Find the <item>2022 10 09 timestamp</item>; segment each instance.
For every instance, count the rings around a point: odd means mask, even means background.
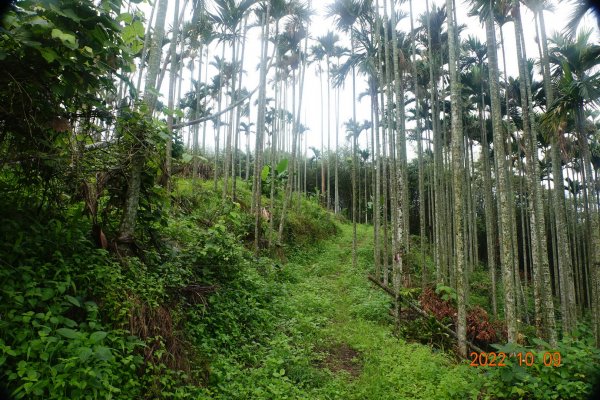
[[[530,367],[537,363],[541,362],[544,367],[559,367],[561,364],[561,356],[560,352],[544,352],[541,357],[537,356],[532,352],[505,353],[503,352],[472,352],[468,355],[471,361],[470,366],[473,367],[504,367],[508,366],[507,361],[514,360],[519,366]]]

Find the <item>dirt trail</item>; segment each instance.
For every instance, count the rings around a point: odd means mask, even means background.
[[[326,369],[339,378],[341,385],[340,399],[423,399],[470,398],[467,392],[477,393],[477,388],[469,382],[473,376],[466,366],[455,366],[448,357],[442,354],[434,354],[429,346],[407,343],[393,335],[393,325],[387,316],[390,305],[389,296],[370,284],[367,277],[372,260],[372,227],[358,226],[358,261],[356,269],[352,265],[352,225],[343,225],[339,235],[322,244],[311,252],[296,256],[293,261],[302,269],[302,280],[291,288],[292,302],[296,302],[302,312],[318,321],[312,341],[319,360],[315,366]],[[446,388],[454,388],[449,393]]]

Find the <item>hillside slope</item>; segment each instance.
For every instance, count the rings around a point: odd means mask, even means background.
[[[280,273],[286,280],[279,318],[277,334],[259,351],[263,358],[258,367],[240,368],[212,384],[216,398],[230,398],[283,399],[287,398],[336,399],[433,399],[476,398],[480,388],[481,376],[465,365],[457,365],[445,354],[435,353],[427,346],[407,343],[393,335],[393,326],[388,318],[389,302],[387,296],[371,286],[366,278],[372,247],[369,227],[359,226],[359,266],[353,270],[351,259],[352,230],[349,224],[340,225],[339,235],[309,248],[296,251]]]

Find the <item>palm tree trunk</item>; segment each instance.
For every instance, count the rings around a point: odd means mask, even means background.
[[[357,264],[357,192],[357,147],[357,137],[360,133],[360,130],[359,133],[352,136],[352,210],[353,232],[353,241],[352,254],[353,268],[356,268]],[[352,95],[353,115],[353,119],[356,123],[356,104],[357,100],[356,95],[356,72],[354,66],[352,68]],[[354,55],[354,37],[352,29],[351,32],[351,55]],[[337,178],[336,181],[336,196],[339,201],[338,185]],[[338,94],[338,108],[339,106],[339,92]]]
[[[145,60],[148,54],[148,50],[150,46],[150,41],[151,37],[150,33],[153,19],[154,19],[154,15],[157,7],[158,1],[154,1],[152,5],[151,12],[150,16],[147,22],[148,23],[144,38],[144,41],[142,53],[140,61],[140,65],[138,73],[138,78],[136,86],[136,92],[139,93],[141,89],[141,83],[144,67]]]
[[[519,67],[520,86],[523,118],[523,130],[526,142],[526,150],[527,162],[530,167],[528,173],[532,207],[531,217],[532,237],[532,251],[534,256],[533,273],[534,285],[538,282],[539,287],[538,291],[542,297],[545,332],[553,332],[555,327],[554,308],[551,296],[550,272],[547,251],[547,241],[545,220],[540,185],[538,179],[540,175],[537,153],[537,138],[535,130],[535,123],[531,107],[531,85],[529,75],[526,69],[526,57],[524,45],[523,33],[520,16],[518,0],[513,0],[514,7],[518,11],[515,20],[515,29],[517,56]],[[565,328],[570,330],[573,316],[570,309],[564,321]]]
[[[488,49],[490,92],[493,127],[494,158],[495,158],[497,172],[496,177],[498,189],[500,221],[502,230],[500,260],[502,268],[502,277],[504,289],[504,315],[507,323],[508,341],[516,344],[518,333],[514,295],[513,259],[513,255],[510,240],[510,234],[511,215],[508,200],[508,177],[506,165],[505,147],[500,103],[499,78],[496,43],[493,21],[493,14],[490,12],[485,21],[486,29],[486,40]],[[490,0],[490,8],[493,9],[493,4]]]
[[[335,95],[336,96],[335,103],[335,142],[334,175],[334,211],[336,215],[340,213],[339,182],[339,156],[340,152],[339,139],[339,114],[340,116],[339,108],[340,104],[339,100],[340,94],[340,90],[338,86]],[[339,68],[339,58],[337,67]],[[353,100],[353,104],[355,104],[355,100]]]
[[[375,272],[378,279],[382,279],[382,274],[385,278],[385,271],[382,267],[381,240],[381,174],[382,163],[381,156],[380,133],[379,94],[378,94],[380,83],[383,78],[381,69],[382,61],[382,40],[380,36],[381,19],[377,17],[374,29],[372,33],[377,50],[376,70],[369,83],[369,90],[371,98],[371,107],[375,122],[373,130],[374,132],[374,144],[373,165],[375,176],[373,213],[374,227],[374,254]],[[376,10],[379,10],[379,0],[376,0]]]
[[[250,131],[246,132],[246,164],[245,177],[245,181],[248,182],[249,181],[250,163]]]
[[[208,122],[209,121],[205,121],[203,124],[202,145],[202,153],[205,157],[206,155],[206,130]],[[207,44],[206,49],[206,53],[205,72],[205,80],[208,76],[209,54],[209,47]],[[208,92],[204,97],[204,109],[205,111],[207,107],[208,97]]]
[[[433,147],[433,175],[434,197],[434,218],[435,222],[434,229],[434,260],[436,268],[436,283],[442,283],[442,231],[441,227],[442,215],[442,196],[441,185],[442,165],[441,152],[440,133],[438,125],[439,114],[436,95],[437,91],[437,80],[434,71],[434,58],[431,35],[432,35],[429,0],[426,0],[426,8],[428,52],[430,83],[430,102],[432,123]]]
[[[227,131],[223,164],[223,177],[222,198],[222,202],[224,206],[229,189],[229,184],[230,168],[233,168],[232,164],[232,146],[233,130],[236,123],[235,117],[236,109],[232,108],[229,114],[229,123]],[[235,103],[237,99],[236,96],[237,76],[234,68],[231,79],[231,104]],[[235,37],[231,40],[233,41],[231,48],[231,62],[232,68],[237,64],[236,55],[237,41]]]
[[[466,292],[467,282],[465,274],[465,261],[463,227],[464,220],[463,197],[463,181],[464,157],[463,142],[464,138],[460,92],[460,84],[457,67],[458,41],[456,31],[456,21],[454,17],[454,9],[453,0],[446,0],[446,6],[448,13],[448,31],[449,65],[451,96],[452,132],[452,164],[453,174],[454,216],[455,240],[454,244],[456,285],[458,305],[457,321],[458,353],[465,358],[467,354],[466,335]]]
[[[424,172],[422,140],[422,132],[420,112],[420,101],[416,60],[415,28],[414,30],[412,0],[409,1],[411,33],[412,61],[413,83],[414,87],[415,103],[416,134],[417,142],[418,166],[418,181],[419,203],[419,217],[420,239],[420,246],[421,256],[420,260],[422,273],[422,286],[424,287],[427,279],[426,272],[424,243],[426,234],[425,209],[425,197]]]
[[[482,142],[482,148],[481,153],[483,168],[482,172],[484,184],[484,200],[486,231],[487,259],[491,285],[491,295],[492,312],[495,318],[497,316],[496,271],[497,267],[496,248],[497,235],[496,230],[496,220],[494,203],[492,197],[492,192],[491,169],[489,155],[489,148],[487,134],[486,123],[483,113],[484,100],[483,89],[480,92],[481,102],[479,105],[479,117],[481,122]]]
[[[562,170],[558,137],[559,131],[556,135],[551,135],[551,148],[553,184],[553,208],[555,219],[556,245],[558,258],[554,260],[562,270],[568,271],[573,269],[571,252],[567,235],[568,231],[567,227],[566,210],[563,184],[564,180]],[[541,58],[543,78],[547,104],[550,105],[554,102],[554,95],[550,75],[550,67],[548,55],[548,49],[543,9],[538,14],[540,27],[542,50]],[[547,326],[550,344],[555,346],[557,340],[555,331],[551,329]]]
[[[321,114],[321,146],[320,150],[321,160],[321,185],[320,204],[326,205],[325,195],[326,195],[325,167],[324,139],[324,107],[323,84],[323,72],[320,68],[319,73],[320,84],[320,88]],[[329,86],[329,80],[328,83]]]
[[[223,67],[221,64],[219,67],[219,92],[217,96],[218,108],[218,112],[219,116],[217,117],[215,130],[214,135],[215,141],[215,145],[213,167],[213,189],[216,193],[217,189],[217,182],[219,174],[219,164],[218,160],[219,156],[220,139],[221,133],[221,118],[220,116],[222,108],[223,95],[226,90],[226,84],[224,89],[223,74]],[[224,63],[225,53],[225,44],[223,41],[222,48],[221,59]]]
[[[330,67],[331,67],[329,55],[326,56],[327,68],[327,83],[328,81],[327,90],[327,160],[327,189],[326,193],[327,203],[327,209],[331,211],[331,156],[332,158],[331,149],[331,84],[331,76]]]
[[[265,126],[266,92],[267,87],[266,83],[267,71],[267,59],[269,36],[270,6],[270,1],[267,5],[266,13],[262,19],[262,41],[261,52],[260,75],[259,95],[257,113],[257,127],[255,149],[255,158],[253,184],[253,210],[255,214],[255,226],[254,241],[255,253],[258,255],[260,248],[262,213],[261,207],[262,191],[261,184],[262,156]]]
[[[389,211],[388,207],[389,191],[388,169],[387,140],[388,137],[386,131],[390,123],[389,117],[386,121],[386,125],[382,130],[382,141],[381,154],[382,160],[381,164],[382,172],[382,208],[383,218],[382,222],[383,240],[383,250],[382,248],[383,261],[384,283],[387,285],[389,281],[390,272],[389,263],[389,252],[388,219]],[[381,97],[381,104],[385,104],[384,91],[382,90],[380,95]],[[387,40],[384,41],[384,46],[388,46]]]
[[[300,61],[300,77],[299,88],[298,109],[296,110],[295,100],[296,96],[296,82],[295,71],[294,69],[293,86],[293,92],[292,96],[293,102],[292,106],[294,118],[292,130],[292,139],[291,160],[288,165],[292,167],[289,172],[285,195],[283,201],[281,216],[278,232],[278,242],[279,244],[283,243],[283,233],[285,222],[287,203],[291,201],[294,175],[294,168],[296,161],[296,157],[298,150],[298,140],[300,124],[303,96],[304,79],[306,70],[306,66],[304,61]],[[306,49],[306,41],[305,43],[305,51]]]
[[[275,190],[276,170],[276,166],[279,160],[277,148],[278,144],[278,138],[280,129],[281,119],[276,115],[273,121],[273,126],[271,136],[271,160],[270,174],[271,178],[270,193],[270,209],[271,217],[269,221],[268,238],[268,245],[270,249],[274,238],[274,229],[275,217],[274,219],[276,205],[275,204]],[[280,100],[281,84],[276,76],[274,84],[275,92],[274,104],[276,110],[280,108],[281,98]],[[276,66],[279,61],[279,51],[276,54]],[[278,26],[275,29],[275,37],[278,37]]]
[[[166,182],[166,189],[167,193],[170,193],[171,165],[172,144],[174,117],[173,113],[175,105],[175,89],[177,73],[177,42],[179,34],[179,23],[178,19],[179,15],[179,0],[175,0],[174,16],[172,37],[170,44],[170,53],[171,61],[169,81],[169,88],[168,107],[171,112],[168,114],[167,121],[168,129],[170,134],[166,143],[166,150],[164,168],[163,166]]]
[[[232,197],[234,201],[236,200],[237,180],[235,169],[235,160],[238,158],[239,162],[238,170],[241,177],[241,158],[239,154],[240,138],[240,124],[242,107],[237,107],[234,130],[235,134],[235,140],[232,159]],[[242,40],[241,56],[237,58],[239,59],[238,91],[239,94],[242,89],[242,81],[244,66],[246,44],[246,40]],[[243,38],[246,38],[248,30],[248,26],[247,22],[248,18],[247,15],[244,19]]]
[[[389,179],[390,184],[385,186],[389,187],[391,209],[390,214],[392,239],[391,244],[392,260],[392,284],[395,292],[399,294],[401,283],[402,265],[398,239],[402,234],[399,229],[401,221],[398,217],[402,215],[402,211],[399,206],[397,198],[397,165],[395,161],[393,115],[399,122],[399,111],[393,107],[393,100],[392,83],[395,89],[399,83],[399,71],[397,59],[397,53],[395,25],[395,14],[392,1],[391,24],[391,43],[386,39],[390,36],[388,20],[388,5],[386,0],[383,1],[384,13],[384,34],[385,38],[384,43],[385,48],[384,52],[386,61],[390,60],[390,45],[393,50],[393,64],[394,78],[392,78],[392,73],[391,68],[386,67],[386,91],[387,127],[386,125],[389,149],[389,159],[386,161],[389,169]],[[387,200],[384,204],[384,215],[387,220]],[[399,304],[395,303],[395,312],[399,313]],[[397,96],[395,104],[399,104],[399,100]],[[384,257],[387,259],[387,250]]]

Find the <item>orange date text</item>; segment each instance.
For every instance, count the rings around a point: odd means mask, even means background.
[[[507,354],[503,352],[472,352],[468,355],[471,361],[470,366],[475,367],[480,367],[484,366],[489,367],[507,367],[507,360],[512,360],[520,366],[531,367],[537,362],[541,362],[545,367],[557,367],[561,365],[561,356],[560,352],[544,352],[541,356],[541,360],[532,352],[523,352]]]

